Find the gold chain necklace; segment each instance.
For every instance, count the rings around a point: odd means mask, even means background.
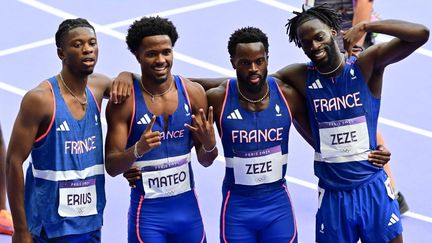
[[[268,96],[269,92],[269,87],[267,82],[267,90],[263,97],[260,98],[256,100],[253,100],[248,98],[243,94],[242,93],[240,90],[239,85],[237,80],[237,88],[239,93],[242,98],[248,102],[253,104],[258,103],[262,101]]]
[[[344,60],[344,57],[342,57],[340,62],[338,66],[334,69],[328,72],[322,72],[318,70],[318,69],[317,67],[317,72],[321,74],[322,75],[326,75],[330,74],[334,72],[341,67],[342,64]]]
[[[87,97],[85,94],[85,101],[81,101],[72,91],[67,85],[64,80],[62,74],[62,72],[59,73],[60,79],[65,87],[66,87],[67,90],[74,98],[76,100],[84,107],[87,103]]]
[[[142,80],[140,80],[140,82],[141,86],[146,93],[151,96],[151,100],[153,104],[154,102],[155,97],[160,97],[165,95],[166,94],[172,89],[174,81],[171,81],[170,87],[165,91],[159,94],[154,94],[147,90],[144,86]]]

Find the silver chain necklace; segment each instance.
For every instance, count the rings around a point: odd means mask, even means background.
[[[61,81],[66,88],[67,90],[74,98],[76,100],[84,107],[86,104],[87,106],[87,97],[85,94],[85,100],[83,101],[80,100],[72,91],[67,85],[64,80],[62,74],[62,72],[60,72],[59,75]]]
[[[155,97],[160,97],[165,95],[166,94],[172,89],[174,81],[171,81],[170,87],[165,91],[159,94],[154,94],[147,90],[144,86],[142,80],[140,80],[140,82],[141,86],[146,93],[151,96],[151,100],[153,104],[154,103]]]
[[[253,104],[258,103],[262,101],[268,96],[269,92],[269,87],[267,82],[267,90],[263,97],[260,98],[256,100],[253,100],[248,98],[243,94],[242,93],[240,90],[239,85],[237,80],[237,88],[239,93],[242,98],[248,102]]]
[[[344,61],[344,57],[342,57],[340,62],[338,66],[334,69],[328,72],[322,72],[318,70],[318,69],[317,67],[317,72],[321,74],[322,75],[328,75],[334,72],[340,68]]]

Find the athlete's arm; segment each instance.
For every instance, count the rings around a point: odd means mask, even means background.
[[[299,133],[305,140],[307,142],[313,147],[313,142],[310,125],[309,123],[307,110],[305,98],[298,93],[293,87],[278,80],[278,82],[285,97],[288,103],[291,114],[293,119],[293,123],[296,129]]]
[[[189,79],[193,82],[199,83],[204,89],[206,91],[210,89],[215,88],[219,86],[230,78],[228,77],[224,77],[220,78],[187,78]]]
[[[188,93],[190,100],[192,112],[192,126],[186,125],[191,131],[198,160],[200,164],[206,167],[211,165],[218,154],[213,123],[213,108],[208,109],[208,104],[206,96],[204,90],[202,86],[196,83],[190,81],[186,79],[183,79],[185,83]]]
[[[112,176],[115,176],[127,170],[136,159],[133,152],[134,146],[126,150],[130,121],[132,115],[133,99],[127,99],[124,103],[116,105],[112,100],[109,101],[106,109],[107,129],[107,133],[105,145],[105,165],[107,173]]]
[[[399,20],[382,20],[380,21],[368,22],[366,21],[360,22],[344,33],[344,46],[348,48],[348,53],[350,56],[352,47],[365,33],[370,32],[380,33],[396,37],[390,41],[374,46],[374,48],[369,48],[358,57],[363,70],[363,65],[373,67],[373,71],[378,70],[383,70],[388,65],[400,61],[408,56],[425,43],[426,43],[429,37],[429,30],[426,26]]]
[[[94,73],[89,76],[88,84],[95,96],[98,100],[99,106],[101,103],[101,99],[104,98],[113,100],[115,104],[124,102],[131,94],[133,85],[132,79],[128,80],[129,79],[116,79],[113,81],[108,77],[104,75],[98,73]]]
[[[284,67],[280,69],[275,73],[270,75],[273,77],[280,80],[285,83],[295,88],[301,95],[305,97],[306,95],[306,88],[307,70],[307,66],[304,64],[297,63],[295,64],[291,64]]]
[[[373,0],[357,0],[353,10],[353,13],[352,26],[354,26],[359,23],[363,21],[370,21],[371,19],[373,4]],[[356,44],[357,46],[362,47],[366,36],[366,32],[362,37]]]
[[[14,223],[14,234],[12,238],[12,242],[32,242],[32,238],[28,230],[24,205],[24,187],[23,164],[29,155],[36,138],[45,133],[53,115],[54,106],[53,105],[53,96],[47,84],[42,84],[36,88],[28,92],[23,98],[19,112],[15,121],[8,148],[6,159],[6,169],[8,196],[10,208]]]

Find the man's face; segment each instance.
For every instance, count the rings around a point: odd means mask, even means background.
[[[59,57],[60,57],[65,65],[68,66],[70,71],[82,75],[90,75],[93,71],[98,59],[98,46],[96,36],[94,30],[88,27],[78,27],[69,31],[64,38],[62,45],[58,50]]]
[[[264,45],[260,42],[253,43],[240,43],[236,45],[235,55],[231,58],[231,62],[234,69],[236,69],[237,78],[240,85],[245,88],[252,93],[256,93],[260,92],[262,88],[265,83],[267,75],[268,57]]]
[[[338,57],[340,52],[335,41],[336,31],[331,29],[326,25],[317,19],[308,20],[300,25],[297,30],[297,35],[301,43],[303,51],[316,66],[322,68],[333,64]]]
[[[168,35],[156,35],[142,38],[141,44],[136,54],[137,59],[141,65],[141,68],[143,79],[149,79],[154,81],[157,83],[163,83],[169,78],[171,74],[171,70],[173,62],[173,53],[171,40]]]

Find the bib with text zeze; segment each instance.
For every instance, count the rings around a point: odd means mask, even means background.
[[[353,118],[327,122],[319,122],[320,148],[322,158],[327,158],[352,155],[362,153],[369,150],[369,135],[365,116],[361,116]]]
[[[59,181],[59,203],[58,212],[60,216],[65,217],[73,217],[94,215],[97,214],[97,204],[96,183],[96,179],[89,179],[85,180],[81,180]]]
[[[227,164],[232,165],[235,179],[235,184],[246,185],[250,186],[271,183],[282,179],[283,165],[286,164],[287,158],[287,154],[282,155],[280,145],[277,146],[257,151],[235,151],[234,158],[226,158]]]
[[[189,163],[190,163],[189,156],[179,160],[161,163],[154,165],[145,166],[141,168],[142,176],[142,180],[145,193],[145,198],[156,198],[174,196],[185,192],[191,190],[190,180]]]

